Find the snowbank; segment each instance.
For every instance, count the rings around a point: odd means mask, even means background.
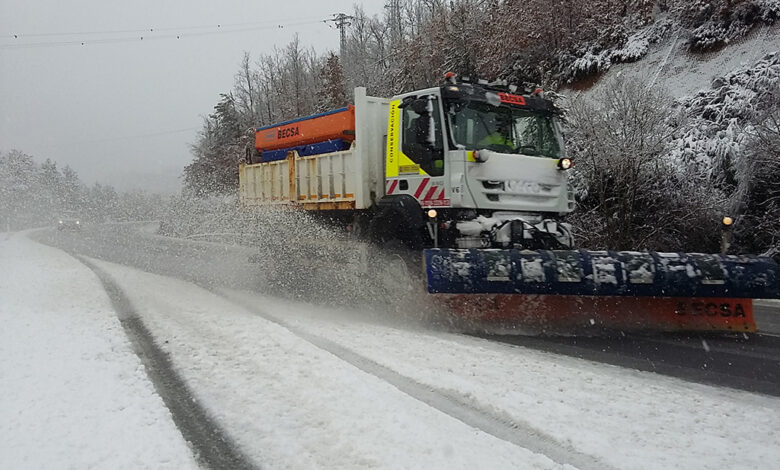
[[[32,242],[21,235],[0,238],[0,402],[0,468],[16,469],[99,468],[113,469],[168,468],[173,469],[198,468],[188,446],[175,426],[167,409],[149,381],[142,365],[132,349],[101,285],[89,269],[61,251]]]

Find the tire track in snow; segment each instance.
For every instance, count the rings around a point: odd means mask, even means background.
[[[309,333],[274,316],[247,301],[234,298],[224,289],[200,286],[232,303],[236,304],[281,327],[316,347],[333,355],[366,373],[374,376],[413,398],[474,428],[518,446],[546,456],[559,464],[567,464],[583,470],[609,470],[613,468],[596,457],[579,451],[534,428],[526,423],[515,421],[511,417],[480,408],[468,402],[466,398],[456,392],[450,392],[425,385],[398,373],[331,340]]]
[[[650,89],[654,87],[661,73],[666,66],[676,46],[680,36],[682,29],[678,28],[673,41],[669,48],[668,52],[663,60],[651,82],[647,85],[647,89]]]
[[[196,399],[183,379],[176,371],[168,354],[159,347],[126,295],[110,275],[83,257],[70,253],[92,270],[101,282],[136,353],[144,365],[147,374],[158,393],[171,413],[173,420],[187,442],[191,444],[198,462],[206,468],[215,469],[224,469],[247,470],[259,468],[246,457],[224,431],[209,415],[203,406]]]

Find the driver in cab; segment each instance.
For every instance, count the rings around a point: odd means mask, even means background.
[[[512,119],[496,119],[494,127],[494,131],[481,139],[478,143],[478,147],[497,151],[505,151],[514,149],[514,143],[512,137]]]

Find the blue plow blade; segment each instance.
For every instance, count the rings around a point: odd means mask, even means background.
[[[758,256],[646,252],[624,252],[579,250],[565,251],[523,251],[512,249],[427,249],[424,253],[428,292],[436,294],[506,294],[635,297],[683,297],[761,299],[780,299],[780,267],[772,259]]]

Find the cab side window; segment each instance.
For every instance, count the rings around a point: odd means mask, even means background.
[[[444,174],[444,152],[442,126],[442,121],[439,109],[439,102],[437,96],[430,99],[424,97],[413,100],[403,107],[402,120],[403,137],[402,146],[402,152],[421,167],[427,173],[432,176],[440,176]]]

